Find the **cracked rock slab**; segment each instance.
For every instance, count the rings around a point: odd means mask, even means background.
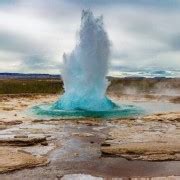
[[[39,156],[35,156],[31,154],[16,148],[2,147],[0,147],[0,173],[4,173],[9,171],[18,170],[23,168],[27,168],[39,166],[48,164],[48,161],[46,157]]]
[[[19,136],[10,136],[6,137],[6,136],[3,137],[4,136],[0,137],[0,146],[30,146],[45,142],[46,142],[46,137],[42,136],[43,137],[39,136],[29,137],[28,136],[20,137],[22,136],[17,137]]]
[[[130,143],[118,145],[107,146],[101,147],[101,150],[105,156],[106,155],[119,156],[124,157],[131,160],[131,159],[144,160],[154,161],[171,160],[180,160],[180,144],[164,143],[155,143],[151,142],[153,143]]]
[[[176,160],[180,160],[180,123],[179,121],[180,113],[160,113],[162,114],[157,114],[144,117],[140,119],[136,119],[132,120],[128,119],[124,120],[115,121],[113,125],[114,125],[110,130],[108,136],[105,141],[101,144],[101,148],[102,156],[116,156],[123,157],[129,160],[140,160],[155,161]]]
[[[6,129],[10,126],[22,124],[22,121],[18,120],[6,121],[4,121],[0,120],[0,130]]]

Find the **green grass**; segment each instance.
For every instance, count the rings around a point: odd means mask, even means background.
[[[61,79],[0,79],[0,94],[12,94],[35,93],[58,94],[63,92],[63,83]],[[108,78],[111,82],[110,86],[108,87],[108,91],[112,91],[120,93],[126,92],[127,88],[131,90],[135,89],[138,93],[142,93],[144,92],[148,93],[151,92],[155,92],[156,90],[161,91],[164,89],[172,89],[178,91],[180,91],[180,79],[178,78],[169,79],[165,78],[160,79],[150,78]]]
[[[3,80],[4,79],[0,80],[0,94],[12,94],[29,93],[47,93],[51,94],[62,93],[63,91],[63,84],[61,80],[55,80],[37,79],[26,80],[14,79],[7,79]]]

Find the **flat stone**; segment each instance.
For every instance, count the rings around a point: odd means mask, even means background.
[[[0,125],[10,126],[13,125],[18,125],[22,123],[23,122],[19,120],[5,121],[1,121],[0,119]]]
[[[88,133],[74,133],[71,135],[75,136],[84,137],[90,137],[94,136],[94,134]]]
[[[28,136],[26,135],[15,135],[14,138],[28,138]]]
[[[170,112],[168,113],[159,113],[143,117],[142,119],[144,120],[157,121],[176,121],[180,122],[180,112]]]
[[[180,113],[175,113],[172,112],[168,113],[161,113],[147,116],[137,119],[133,121],[128,120],[121,120],[113,122],[113,126],[111,128],[107,137],[101,145],[102,156],[116,156],[123,157],[130,160],[136,160],[134,159],[141,160],[153,161],[176,160],[180,160],[180,123],[179,119]]]
[[[12,107],[4,107],[3,110],[6,111],[13,111],[15,109]]]
[[[40,143],[42,144],[40,145],[47,146],[48,146],[48,143],[45,141]]]
[[[90,120],[78,120],[77,123],[80,124],[86,125],[89,126],[98,126],[103,122],[99,121],[98,121],[94,119]]]
[[[44,165],[48,164],[48,161],[46,157],[38,156],[31,155],[31,154],[24,151],[20,150],[16,148],[2,147],[0,147],[0,173],[5,173],[9,171],[18,170],[24,168],[29,168]]]
[[[27,137],[29,138],[20,137],[16,136],[15,138],[10,136],[11,137],[0,137],[0,145],[3,146],[30,146],[38,144],[44,142],[46,142],[46,137],[41,136]]]
[[[180,96],[176,96],[178,97],[174,97],[170,99],[170,102],[175,103],[180,103]]]
[[[8,127],[4,125],[0,125],[0,130],[3,130],[7,128]]]
[[[0,121],[0,130],[7,129],[9,126],[18,125],[22,123],[22,121],[18,120],[14,120],[10,121],[4,120],[5,121],[1,120]]]
[[[101,152],[105,155],[120,156],[129,159],[147,160],[151,161],[164,160],[180,160],[180,157],[176,156],[176,154],[180,154],[180,144],[162,143],[157,143],[151,142],[153,143],[130,143],[118,145],[106,146],[101,147]]]
[[[86,174],[69,174],[64,176],[60,179],[63,180],[82,180],[80,179],[85,180],[101,180],[105,179],[101,177],[97,177]]]

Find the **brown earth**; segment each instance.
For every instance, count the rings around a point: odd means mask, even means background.
[[[28,179],[36,179],[37,177],[41,179],[55,179],[70,173],[88,173],[105,177],[108,176],[116,177],[137,176],[180,175],[178,169],[178,160],[180,160],[179,152],[180,148],[180,113],[178,108],[179,98],[178,94],[171,95],[171,93],[164,94],[155,94],[143,91],[148,87],[148,83],[144,80],[139,80],[140,84],[136,86],[136,91],[130,86],[134,84],[129,81],[124,83],[131,88],[124,88],[122,94],[119,90],[122,85],[120,80],[112,82],[108,90],[108,94],[111,98],[122,102],[126,100],[134,102],[153,102],[156,109],[156,103],[166,104],[169,109],[164,112],[159,112],[155,114],[142,117],[134,117],[125,119],[119,118],[112,120],[91,118],[71,120],[51,119],[43,119],[28,115],[25,111],[35,105],[54,102],[60,96],[56,94],[52,95],[48,94],[9,94],[0,96],[0,153],[5,155],[0,155],[0,161],[4,162],[6,162],[6,156],[9,157],[8,163],[15,166],[8,167],[5,171],[37,166],[43,165],[50,161],[52,162],[46,167],[37,168],[19,171],[13,173],[0,175],[0,179],[4,179],[9,176],[12,179],[21,179],[26,175]],[[169,80],[176,91],[179,90],[179,85],[175,81]],[[143,85],[141,93],[137,93],[137,89]],[[158,86],[153,85],[151,89],[152,90]],[[161,81],[158,87],[161,91]],[[149,161],[162,161],[158,162],[146,162]],[[141,171],[136,168],[137,166],[141,168]],[[125,159],[134,160],[130,162]],[[0,168],[7,164],[1,165],[0,163]],[[140,162],[135,160],[145,160]],[[176,109],[173,109],[175,104]],[[164,171],[164,166],[167,167]],[[169,82],[162,82],[168,84]],[[159,168],[157,171],[157,165]],[[171,112],[173,110],[176,112]]]
[[[0,173],[4,173],[10,171],[16,170],[18,169],[34,167],[42,165],[44,165],[48,164],[48,162],[47,158],[39,156],[34,156],[29,153],[28,153],[16,148],[2,147],[0,147]]]
[[[39,136],[30,137],[26,136],[19,135],[21,136],[16,135],[13,137],[14,136],[8,137],[0,137],[0,146],[30,146],[35,145],[41,143],[46,143],[47,141],[46,142],[46,137],[41,136],[37,137]]]
[[[132,120],[126,119],[128,120],[123,120],[114,122],[115,127],[111,128],[107,138],[101,145],[101,149],[102,155],[111,156],[117,156],[124,157],[131,160],[135,159],[142,160],[154,161],[171,160],[180,160],[180,113],[176,113],[170,112],[172,113],[164,113],[151,115],[136,119]]]

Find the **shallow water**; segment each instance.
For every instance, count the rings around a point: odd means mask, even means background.
[[[102,177],[93,176],[88,174],[69,174],[64,176],[60,179],[65,180],[104,180],[104,178]],[[170,176],[168,177],[140,177],[136,178],[138,177],[130,178],[112,178],[115,180],[167,180],[171,179],[172,180],[176,180],[180,179],[180,176]]]
[[[168,102],[152,101],[125,101],[125,100],[120,102],[123,104],[127,104],[139,107],[139,108],[144,110],[144,112],[145,116],[147,113],[147,115],[157,113],[174,112],[175,112],[180,110],[180,104],[177,104]]]
[[[60,118],[65,119],[84,118],[90,117],[95,118],[109,118],[128,117],[132,117],[140,115],[144,113],[143,109],[138,107],[134,105],[130,105],[122,104],[113,108],[109,110],[95,111],[91,111],[76,109],[78,110],[66,110],[56,109],[52,108],[52,105],[47,105],[47,104],[45,105],[41,105],[33,107],[30,111],[34,114],[41,117],[45,117]]]
[[[135,117],[139,116],[152,114],[156,113],[171,112],[175,112],[180,110],[180,104],[171,103],[169,102],[149,101],[131,101],[121,100],[120,102],[116,101],[117,106],[114,109],[106,111],[95,111],[75,110],[57,110],[51,109],[51,104],[44,104],[36,106],[35,106],[28,111],[32,116],[36,116],[40,118],[49,119],[49,118],[66,119],[70,119],[85,118],[89,117],[96,118],[111,119],[118,118]]]

